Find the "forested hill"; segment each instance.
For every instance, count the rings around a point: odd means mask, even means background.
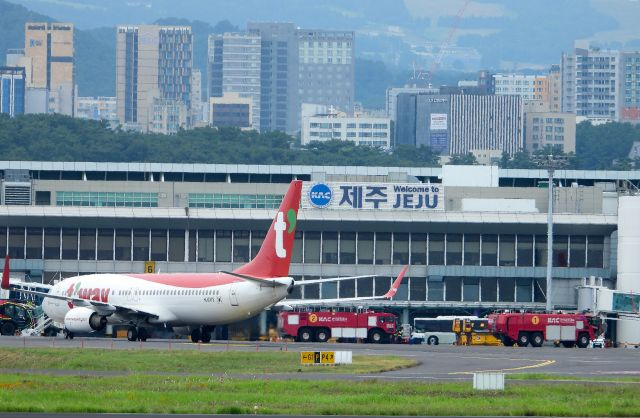
[[[254,131],[246,132],[231,128],[202,128],[181,132],[176,135],[145,134],[109,129],[105,123],[74,118],[58,115],[24,115],[13,118],[0,114],[0,160],[62,161],[131,162],[208,163],[251,164],[349,165],[370,166],[437,166],[437,156],[428,148],[400,148],[392,154],[377,148],[357,147],[351,142],[332,141],[327,143],[318,143],[307,149],[295,148],[295,139],[281,132],[259,134]]]

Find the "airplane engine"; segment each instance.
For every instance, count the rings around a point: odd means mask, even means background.
[[[104,329],[107,323],[107,318],[88,308],[82,307],[72,308],[65,316],[64,325],[68,331],[73,332],[83,333],[97,331]]]

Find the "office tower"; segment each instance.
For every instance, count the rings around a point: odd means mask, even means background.
[[[398,93],[396,106],[395,123],[395,145],[427,146],[432,148],[436,153],[448,154],[449,150],[450,128],[451,124],[450,115],[450,95],[445,95],[420,92]]]
[[[227,33],[209,36],[208,55],[209,82],[208,97],[222,97],[226,93],[237,93],[240,98],[250,98],[252,102],[252,128],[260,131],[261,101],[261,38],[259,32],[249,33]]]
[[[583,118],[594,120],[618,121],[619,117],[618,109],[619,101],[619,71],[620,55],[619,51],[602,50],[595,48],[576,47],[573,53],[562,53],[562,112],[575,113],[578,119]]]
[[[249,22],[246,29],[251,33],[256,33],[260,35],[261,43],[261,69],[260,86],[261,90],[260,121],[260,129],[264,132],[276,130],[293,134],[299,130],[300,107],[298,97],[298,48],[297,29],[293,23]]]
[[[192,37],[191,26],[172,26],[140,25],[138,26],[120,26],[117,30],[116,59],[116,95],[118,119],[125,127],[148,132],[151,128],[153,115],[175,114],[174,110],[178,109],[181,116],[180,125],[190,126],[190,114],[192,102]],[[182,119],[182,108],[186,108],[186,117]],[[162,126],[176,126],[163,123]],[[163,106],[168,108],[159,110]]]
[[[440,89],[427,87],[409,86],[404,87],[397,87],[387,88],[386,93],[386,99],[385,104],[386,116],[395,121],[396,115],[396,111],[398,99],[398,95],[403,93],[430,94],[438,94]]]
[[[518,96],[482,95],[451,95],[450,124],[450,140],[449,151],[450,155],[459,154],[465,154],[473,150],[501,150],[512,155],[523,149],[523,127],[522,98]]]
[[[252,125],[252,98],[241,98],[238,93],[226,93],[221,97],[211,97],[209,100],[209,113],[208,120],[210,125],[220,127],[235,127],[243,129],[250,129]]]
[[[298,33],[299,53],[299,90],[301,103],[309,103],[333,106],[340,110],[351,113],[354,105],[354,71],[355,67],[354,50],[355,35],[353,31],[339,31],[300,29]]]
[[[0,67],[0,113],[8,114],[9,116],[13,116],[25,113],[25,89],[26,75],[24,67]]]
[[[31,74],[27,81],[27,87],[48,90],[48,112],[73,115],[74,109],[75,88],[74,69],[74,24],[66,23],[27,22],[25,26],[25,43],[24,56],[31,61]]]

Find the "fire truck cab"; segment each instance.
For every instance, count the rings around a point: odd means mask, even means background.
[[[380,313],[372,311],[350,312],[315,311],[311,312],[280,312],[278,316],[278,327],[281,337],[292,337],[301,342],[326,342],[329,338],[348,339],[364,339],[372,343],[381,343],[390,341],[395,334],[397,317],[390,313]]]

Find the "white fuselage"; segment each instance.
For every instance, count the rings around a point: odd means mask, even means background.
[[[153,323],[173,325],[218,325],[227,324],[251,317],[286,297],[288,288],[293,284],[293,279],[288,277],[269,280],[285,284],[285,286],[269,287],[225,275],[211,274],[188,274],[189,285],[184,286],[186,276],[178,274],[159,275],[93,274],[68,278],[54,285],[50,291],[52,295],[92,300],[133,311],[155,315],[147,321]],[[64,322],[65,316],[75,306],[65,300],[45,298],[43,304],[44,312],[56,322]],[[119,310],[107,317],[108,323],[116,323],[131,322],[131,316]]]

